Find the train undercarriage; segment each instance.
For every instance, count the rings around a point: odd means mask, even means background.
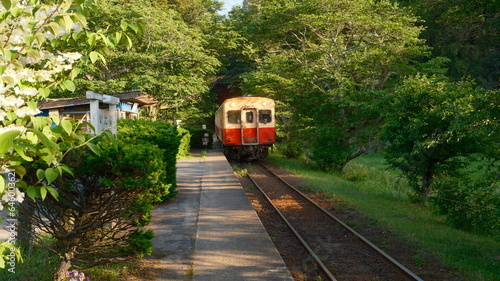
[[[231,160],[244,161],[250,161],[259,160],[267,158],[269,146],[263,145],[245,145],[243,146],[224,146],[224,153],[227,158]]]

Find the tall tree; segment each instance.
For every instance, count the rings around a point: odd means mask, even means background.
[[[455,175],[460,168],[464,167],[468,157],[475,154],[484,155],[490,159],[499,159],[499,106],[499,91],[487,91],[477,87],[469,81],[450,82],[441,77],[416,76],[408,79],[396,89],[392,101],[388,103],[389,111],[388,120],[384,127],[382,138],[388,144],[385,150],[388,162],[393,166],[401,170],[415,190],[424,201],[432,192],[436,175],[442,174]]]
[[[398,0],[402,4],[410,6],[417,15],[423,19],[423,24],[427,28],[421,35],[433,49],[433,54],[451,59],[448,75],[456,80],[466,77],[474,78],[482,86],[490,89],[499,87],[500,77],[500,2],[493,0],[424,0],[420,1],[404,0]]]
[[[98,1],[99,13],[89,21],[90,25],[105,29],[110,28],[132,28],[141,33],[137,38],[130,37],[121,39],[134,41],[134,47],[129,50],[125,49],[109,52],[101,64],[91,68],[86,68],[78,80],[82,90],[91,89],[104,93],[111,93],[133,90],[140,90],[149,93],[159,101],[157,105],[150,113],[150,118],[175,118],[175,113],[183,108],[188,108],[195,102],[199,101],[209,90],[211,78],[219,68],[220,64],[216,57],[204,47],[204,35],[198,27],[189,25],[183,20],[181,15],[167,5],[154,4],[146,0],[133,0],[125,2],[111,0]]]
[[[360,111],[368,109],[375,114],[373,99],[390,84],[397,73],[404,73],[408,65],[413,59],[426,54],[426,49],[418,36],[422,28],[415,26],[416,18],[406,11],[390,1],[342,0],[336,1],[317,0],[295,1],[262,0],[241,11],[236,11],[231,15],[240,20],[235,24],[254,45],[258,70],[247,77],[247,81],[252,85],[269,83],[269,79],[275,79],[277,87],[271,92],[275,98],[288,100],[295,109],[296,123],[303,123],[304,127],[332,128],[330,138],[341,147],[348,148],[342,151],[349,151],[348,155],[331,155],[332,159],[327,159],[336,169],[341,170],[345,163],[354,156],[369,150],[369,145],[373,139],[372,128],[378,125],[377,118],[364,116]],[[278,85],[285,81],[292,84],[286,89],[295,89],[291,92],[282,90]],[[312,140],[322,147],[322,140]]]

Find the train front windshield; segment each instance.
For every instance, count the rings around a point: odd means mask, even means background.
[[[272,114],[271,110],[259,110],[259,123],[264,123],[264,124],[272,122]]]
[[[228,123],[233,124],[239,124],[240,122],[240,116],[241,114],[239,110],[235,110],[231,111],[228,111],[227,113]]]

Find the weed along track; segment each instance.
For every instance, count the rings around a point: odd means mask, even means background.
[[[258,203],[259,207],[258,213],[273,213],[274,217],[271,222],[263,221],[272,239],[287,239],[288,245],[275,242],[295,280],[417,280],[422,280],[417,276],[330,213],[285,181],[262,165],[256,164],[247,164],[240,167],[247,171],[248,178],[262,194],[254,194],[249,196],[254,206]],[[273,238],[277,232],[281,233],[280,238]],[[298,250],[290,251],[289,247],[293,247]],[[284,232],[288,232],[287,236],[282,236]],[[285,249],[286,255],[280,250]],[[293,257],[287,256],[294,252]]]

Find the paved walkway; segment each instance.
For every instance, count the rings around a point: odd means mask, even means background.
[[[227,161],[219,149],[209,150],[207,157],[197,157],[186,160],[179,161],[177,166],[178,196],[172,201],[155,209],[150,227],[155,231],[153,258],[160,260],[157,268],[164,269],[159,275],[158,281],[173,280],[192,280],[201,281],[218,280],[222,281],[253,280],[259,281],[274,280],[293,280],[250,203]]]

